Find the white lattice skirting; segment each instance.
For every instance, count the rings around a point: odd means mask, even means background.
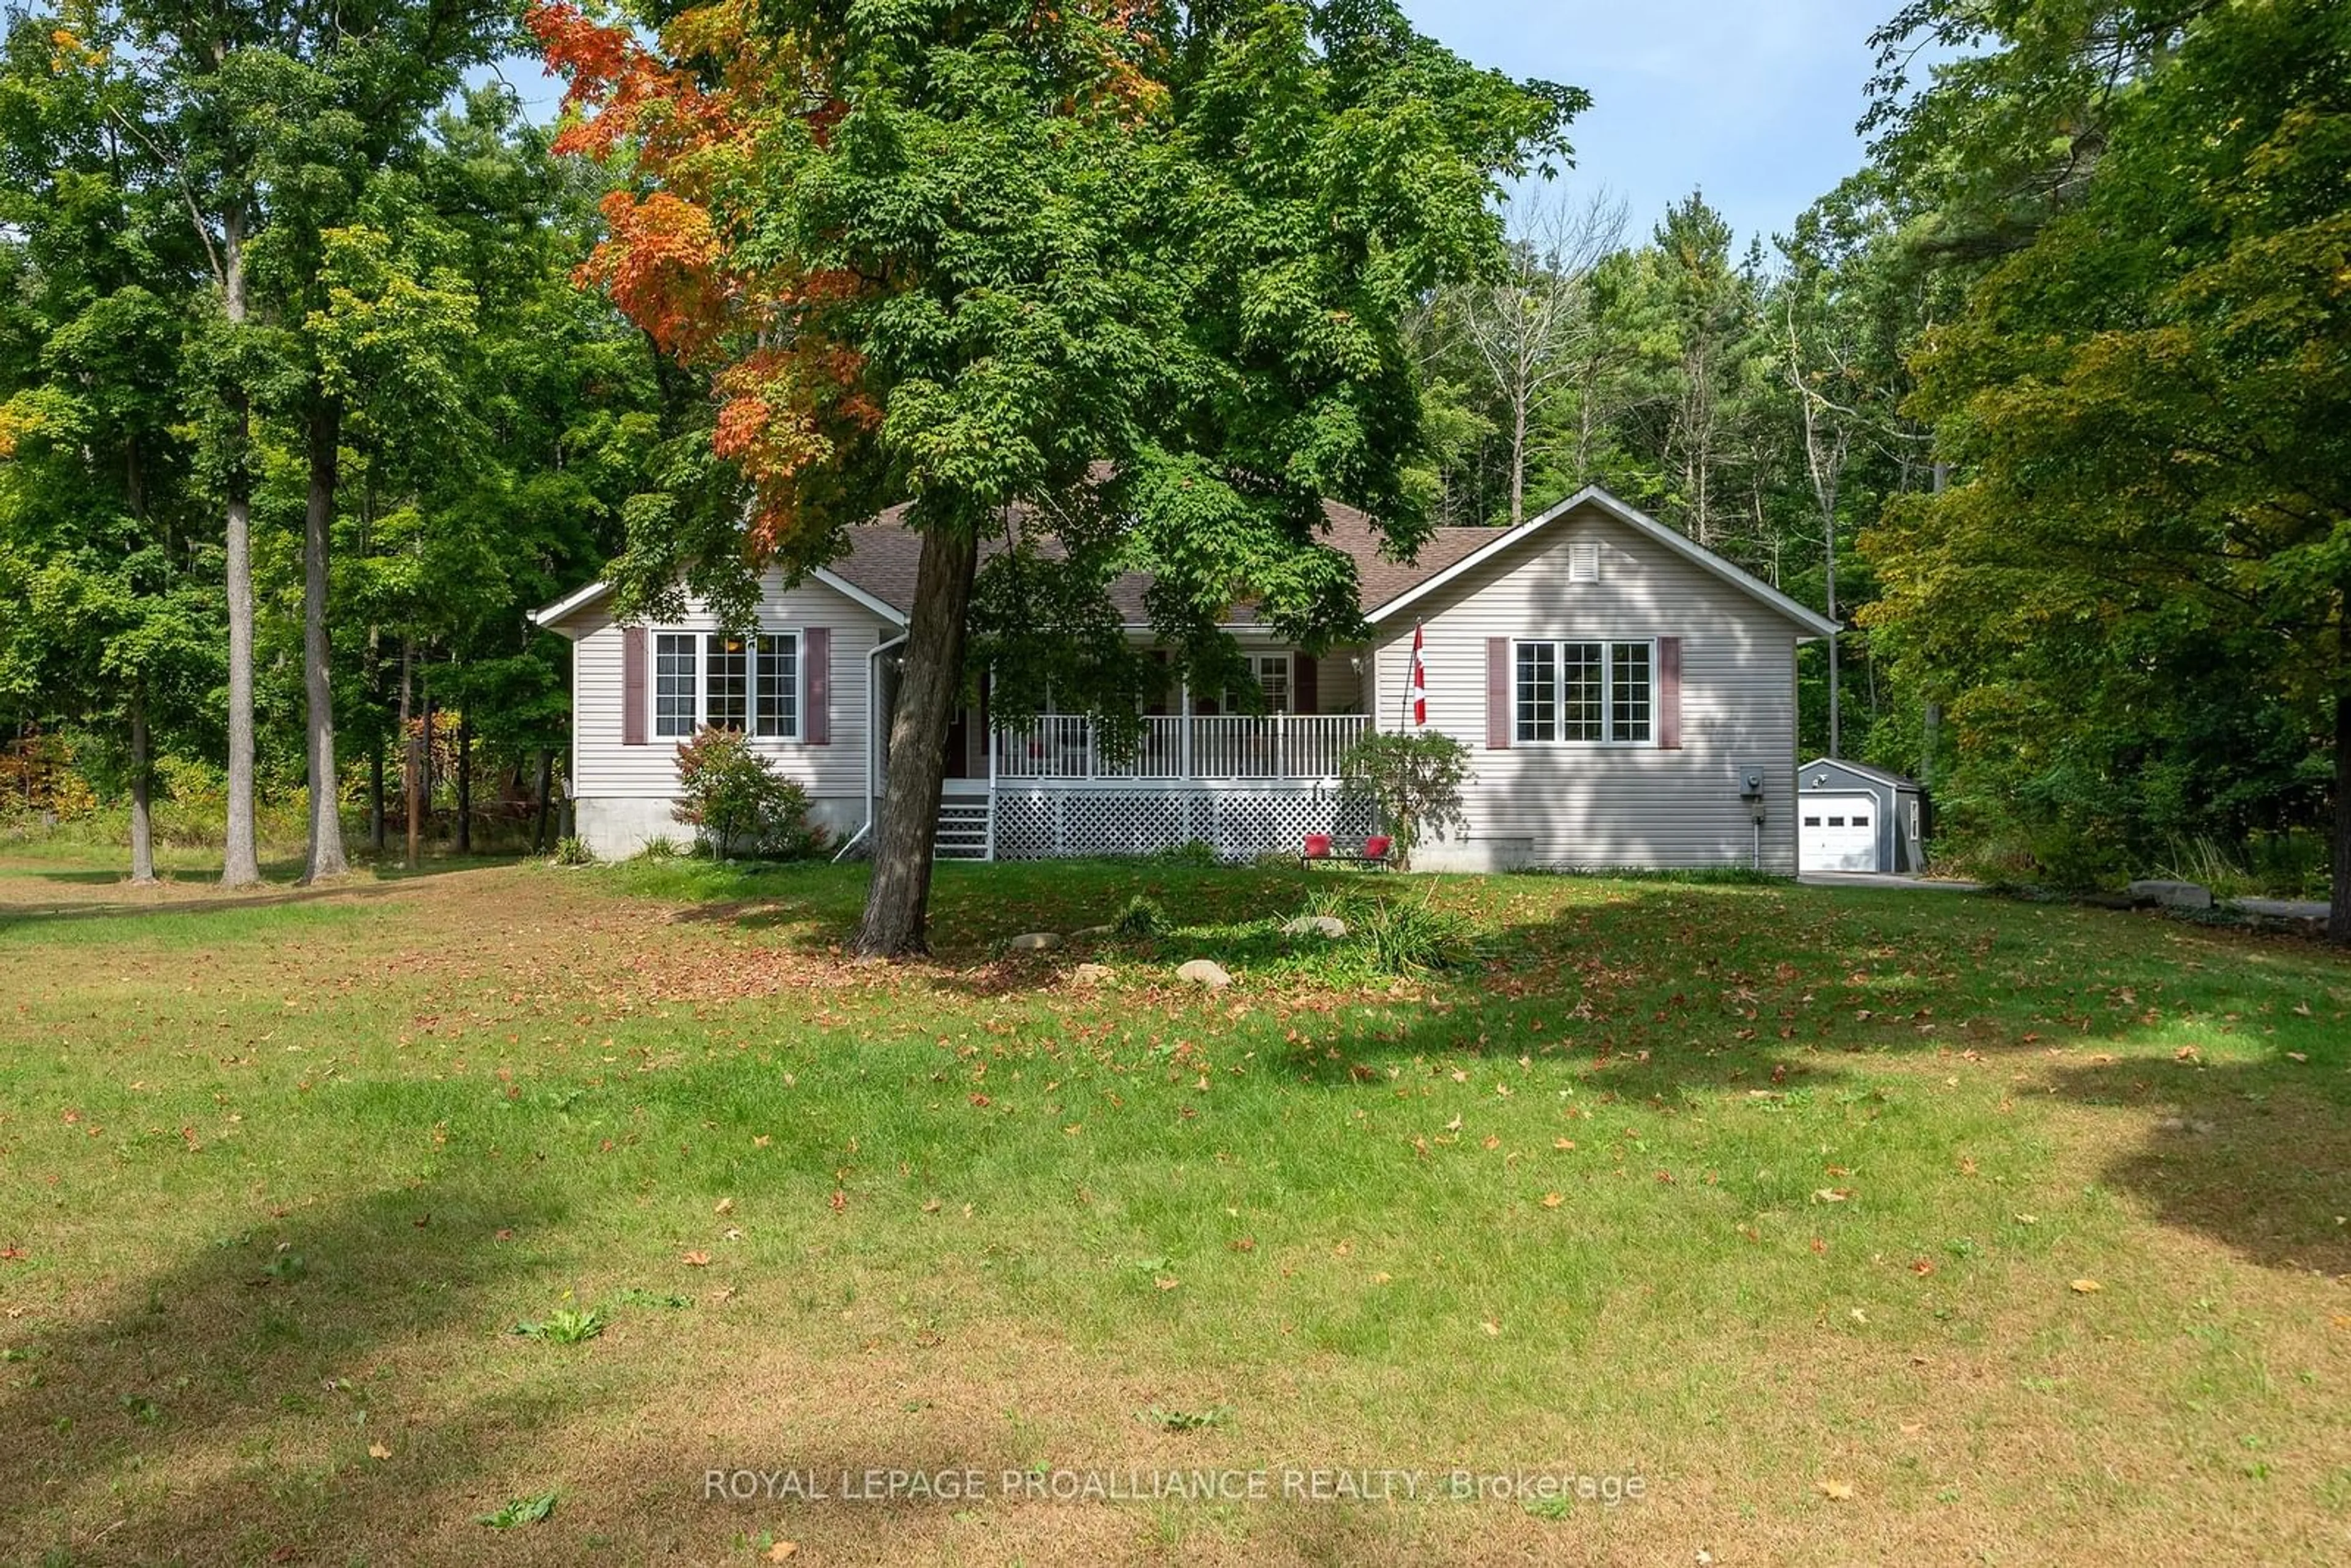
[[[1002,791],[998,798],[994,855],[1001,861],[1146,854],[1196,841],[1207,843],[1226,862],[1242,862],[1266,854],[1300,852],[1309,831],[1359,838],[1372,831],[1370,805],[1324,787],[1305,786],[1292,790],[1084,791]]]

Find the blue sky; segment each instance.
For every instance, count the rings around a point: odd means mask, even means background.
[[[1697,187],[1729,219],[1741,239],[1785,232],[1798,213],[1859,165],[1863,148],[1854,128],[1865,107],[1864,89],[1872,63],[1865,37],[1896,6],[1892,0],[1401,0],[1417,27],[1479,64],[1585,88],[1596,103],[1573,128],[1578,166],[1564,178],[1565,194],[1576,200],[1604,184],[1631,204],[1627,239],[1643,240],[1668,204]],[[532,59],[506,61],[502,72],[537,115],[550,116],[560,89]]]
[[[1866,36],[1896,7],[1894,0],[1400,0],[1417,28],[1479,64],[1584,88],[1596,100],[1572,130],[1578,166],[1564,178],[1571,197],[1604,184],[1630,203],[1629,239],[1644,239],[1667,205],[1698,186],[1745,239],[1786,232],[1798,214],[1860,164],[1864,148],[1854,129],[1865,106],[1864,89],[1873,64]]]

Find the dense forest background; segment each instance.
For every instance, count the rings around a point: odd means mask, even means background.
[[[1956,868],[2072,887],[2164,870],[2274,891],[2325,891],[2351,696],[2351,8],[2310,3],[1913,0],[1881,28],[1865,164],[1771,241],[1742,244],[1701,193],[1642,214],[1579,176],[1522,186],[1508,208],[1509,251],[1489,277],[1427,297],[1412,334],[1426,415],[1425,493],[1443,523],[1502,527],[1599,483],[1850,628],[1802,658],[1802,746],[1923,778],[1935,792],[1937,855]],[[236,775],[237,561],[250,566],[254,778],[267,843],[298,847],[320,759],[353,841],[382,849],[401,833],[402,770],[423,781],[419,831],[462,848],[544,846],[559,829],[567,650],[522,614],[619,561],[659,564],[708,519],[739,515],[739,490],[711,450],[712,397],[577,277],[601,230],[608,170],[556,155],[504,88],[461,85],[523,37],[504,8],[426,0],[183,14],[143,3],[10,13],[0,91],[0,823],[129,841],[142,815],[168,842],[216,843]]]

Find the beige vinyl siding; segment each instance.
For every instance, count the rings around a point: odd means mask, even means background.
[[[1361,679],[1350,661],[1365,656],[1365,650],[1357,647],[1332,647],[1317,663],[1319,712],[1329,714],[1345,714],[1360,711]]]
[[[1738,768],[1760,765],[1766,772],[1765,870],[1795,871],[1795,625],[1769,606],[1589,506],[1553,523],[1531,548],[1468,573],[1378,628],[1375,723],[1396,729],[1416,619],[1425,627],[1429,724],[1471,747],[1476,777],[1465,805],[1471,841],[1511,841],[1533,864],[1681,867],[1750,863],[1755,847],[1750,808],[1738,795]],[[1681,747],[1528,744],[1488,749],[1486,708],[1488,639],[1646,640],[1682,639]],[[1599,581],[1570,582],[1569,550],[1577,542],[1599,544]]]
[[[758,623],[765,632],[831,628],[831,741],[814,746],[797,739],[754,737],[753,745],[818,800],[853,804],[861,821],[865,779],[866,686],[872,649],[896,629],[841,593],[812,580],[787,591],[772,570],[764,583]],[[573,774],[575,793],[583,800],[669,800],[676,796],[676,738],[654,735],[648,722],[646,745],[622,744],[622,629],[600,608],[580,613],[564,627],[573,635]],[[716,632],[719,623],[698,601],[690,600],[684,616],[647,624],[649,672],[653,637],[664,632]],[[698,661],[707,651],[697,643]]]

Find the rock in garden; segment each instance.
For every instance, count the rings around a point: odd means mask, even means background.
[[[1205,986],[1212,989],[1228,988],[1232,982],[1232,977],[1221,966],[1210,960],[1195,959],[1186,962],[1178,968],[1177,974],[1180,978]]]
[[[1108,982],[1114,977],[1114,972],[1109,966],[1089,962],[1078,964],[1071,972],[1071,977],[1074,982],[1083,984],[1096,984]]]
[[[1298,936],[1315,934],[1332,939],[1343,937],[1348,930],[1344,922],[1338,917],[1327,915],[1300,915],[1289,921],[1281,928],[1284,935]]]
[[[1108,925],[1098,925],[1077,929],[1071,934],[1073,939],[1081,940],[1095,940],[1106,938],[1113,935],[1115,928]]]
[[[1014,951],[1049,950],[1060,946],[1063,939],[1058,933],[1038,932],[1019,935],[1011,938],[1008,944],[1008,949]]]
[[[2181,881],[2159,880],[2145,880],[2129,883],[2127,892],[2134,901],[2166,907],[2197,910],[2211,909],[2214,901],[2210,891],[2202,885]]]

